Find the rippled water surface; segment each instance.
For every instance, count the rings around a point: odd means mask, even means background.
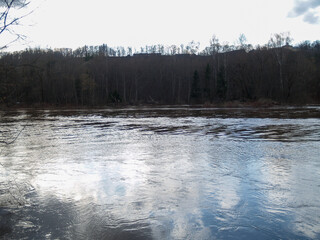
[[[25,110],[0,112],[0,238],[9,239],[235,239],[320,239],[320,107],[298,108],[244,109],[136,108],[97,110]]]

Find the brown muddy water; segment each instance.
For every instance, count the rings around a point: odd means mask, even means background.
[[[320,239],[320,107],[253,109],[202,109],[182,108],[144,108],[69,110],[28,110],[0,111],[0,238],[7,239]]]

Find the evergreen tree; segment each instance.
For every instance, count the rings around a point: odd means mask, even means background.
[[[225,74],[224,68],[225,67],[221,66],[218,73],[217,86],[217,95],[220,99],[224,99],[226,98],[227,86],[225,79],[225,75],[224,72]]]
[[[205,80],[203,92],[204,92],[204,100],[209,100],[210,98],[210,81],[212,73],[212,71],[209,64],[207,64],[205,72]]]
[[[199,75],[197,70],[195,70],[193,76],[193,80],[191,88],[191,99],[196,102],[200,102],[199,101],[201,97],[201,89],[199,85],[200,85],[199,80]]]

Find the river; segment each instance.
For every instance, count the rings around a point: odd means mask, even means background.
[[[9,239],[320,239],[320,107],[236,108],[232,109],[179,107],[175,108],[144,108],[59,110],[20,110],[0,111],[0,238]]]

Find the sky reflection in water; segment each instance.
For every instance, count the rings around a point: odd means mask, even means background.
[[[13,145],[1,146],[0,225],[12,228],[5,236],[9,238],[22,238],[147,239],[231,239],[267,239],[284,238],[315,239],[320,237],[320,184],[319,180],[320,166],[319,158],[320,138],[319,109],[315,109],[311,118],[276,118],[277,114],[284,114],[282,110],[267,117],[257,114],[216,110],[196,111],[178,113],[174,110],[158,111],[148,109],[144,111],[50,111],[1,113],[1,133],[16,134],[22,126],[27,126]]]

